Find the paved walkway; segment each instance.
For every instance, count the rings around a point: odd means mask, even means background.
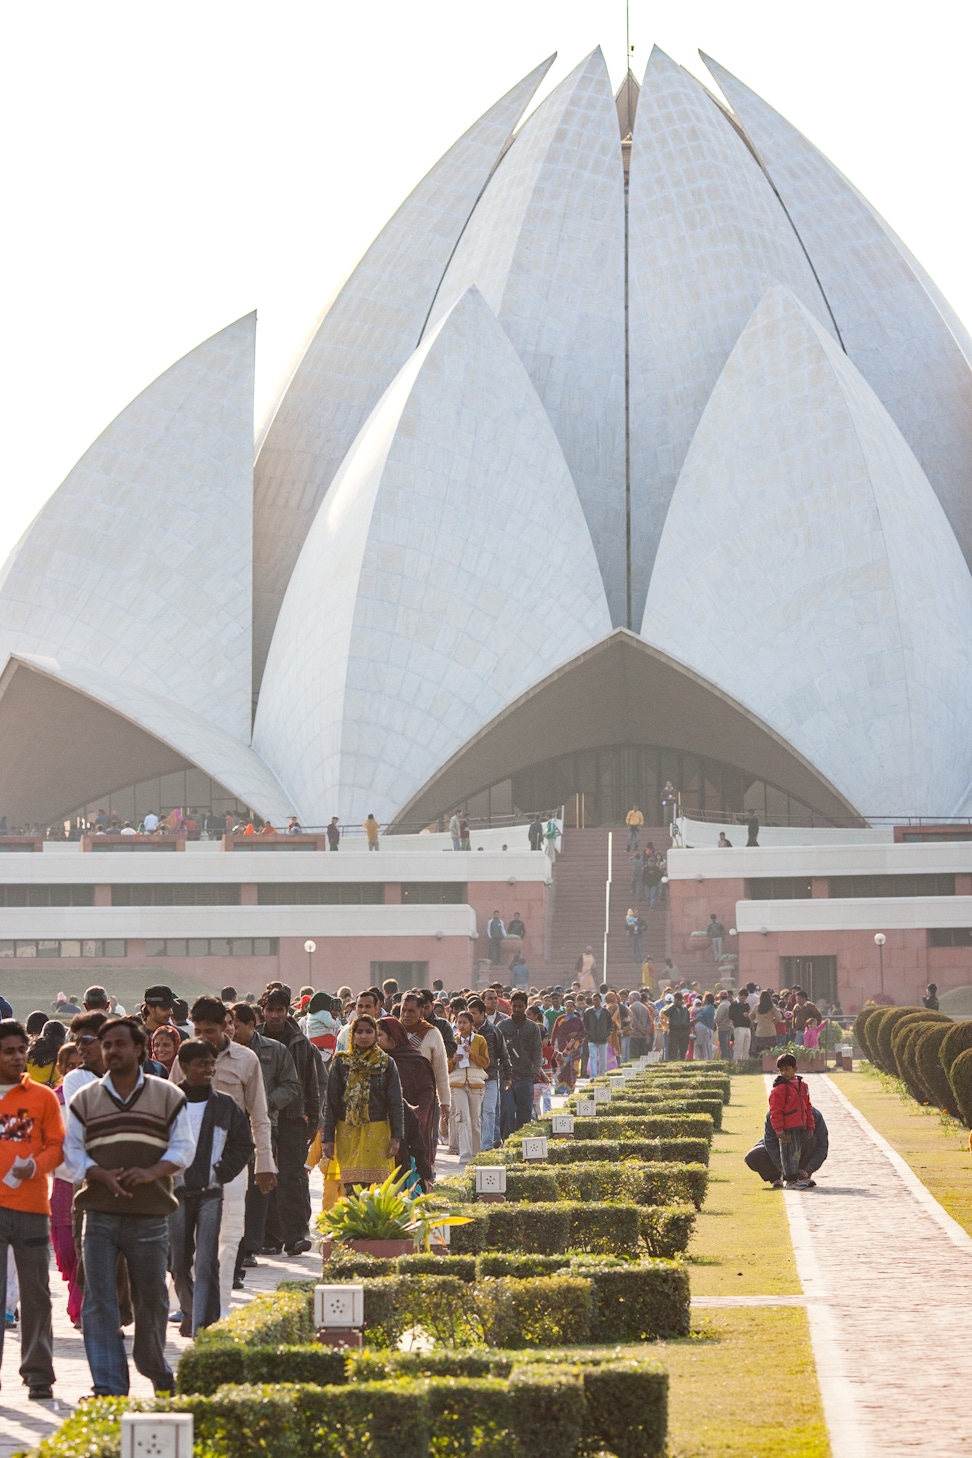
[[[969,1384],[972,1371],[972,1240],[933,1198],[906,1164],[839,1091],[839,1081],[818,1074],[810,1079],[814,1104],[822,1110],[830,1132],[830,1154],[813,1192],[784,1191],[799,1274],[804,1289],[833,1458],[899,1458],[920,1453],[923,1458],[949,1458],[972,1453],[972,1420],[969,1413]],[[785,1382],[785,1352],[777,1376]]]

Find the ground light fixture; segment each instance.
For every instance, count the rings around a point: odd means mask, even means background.
[[[121,1458],[192,1458],[194,1433],[193,1414],[175,1413],[143,1413],[129,1412],[121,1415]]]

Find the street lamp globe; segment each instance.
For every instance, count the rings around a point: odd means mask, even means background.
[[[310,939],[304,942],[304,949],[309,955],[316,951],[316,943]]]
[[[874,939],[875,944],[879,947],[883,947],[886,942],[886,938],[885,934],[879,932],[875,934]]]

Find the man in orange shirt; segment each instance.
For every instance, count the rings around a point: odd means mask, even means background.
[[[20,1289],[22,1339],[20,1372],[32,1400],[52,1400],[54,1378],[52,1317],[48,1270],[50,1217],[47,1176],[60,1164],[64,1133],[59,1104],[52,1090],[33,1081],[26,1072],[28,1041],[23,1027],[13,1019],[0,1020],[0,1290],[6,1293],[8,1250],[12,1245]],[[2,1358],[4,1328],[0,1324],[0,1362]]]

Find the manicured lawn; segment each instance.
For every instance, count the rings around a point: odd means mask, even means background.
[[[764,1078],[753,1075],[732,1078],[732,1101],[723,1111],[724,1128],[715,1135],[711,1157],[709,1193],[696,1223],[696,1232],[688,1253],[693,1295],[801,1295],[791,1246],[783,1191],[771,1189],[743,1164],[743,1157],[761,1135],[768,1101]]]
[[[755,1308],[698,1312],[692,1322],[699,1335],[687,1341],[658,1344],[657,1352],[668,1368],[670,1376],[669,1458],[828,1458],[830,1448],[822,1414],[805,1310],[798,1308]]]
[[[219,958],[213,958],[212,984],[200,984],[179,973],[170,972],[166,959],[160,958],[141,967],[112,966],[111,962],[92,959],[91,967],[54,969],[32,968],[30,959],[4,959],[0,960],[0,991],[12,1005],[16,1017],[24,1018],[35,1008],[53,1016],[50,1010],[57,993],[62,990],[80,998],[87,986],[101,983],[130,1012],[134,1012],[141,1003],[145,988],[154,983],[165,983],[190,1002],[203,993],[218,992],[220,985]],[[240,993],[252,989],[241,984]]]
[[[899,1094],[894,1083],[868,1067],[850,1076],[834,1074],[833,1082],[906,1162],[944,1208],[968,1232],[972,1235],[972,1155],[969,1148],[969,1131],[953,1121],[941,1117],[938,1110],[919,1105],[908,1095]]]

